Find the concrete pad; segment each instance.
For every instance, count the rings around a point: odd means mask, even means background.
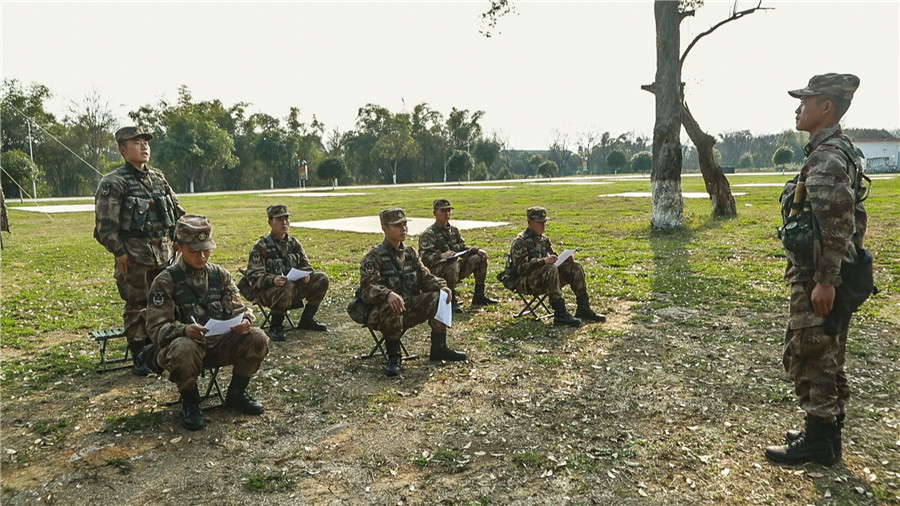
[[[487,186],[468,185],[464,186],[430,186],[417,188],[424,190],[466,190],[473,189],[480,190],[501,189],[512,188],[512,186]]]
[[[355,232],[383,234],[378,216],[373,216],[366,216],[302,222],[292,222],[291,227]],[[509,224],[505,222],[462,220],[451,220],[452,224],[462,230],[503,226]],[[408,217],[408,236],[418,235],[435,222],[434,218],[414,217]]]
[[[532,185],[601,185],[612,184],[612,181],[550,181],[546,182],[538,182],[526,183]]]
[[[894,175],[883,175],[867,174],[870,179],[875,180],[889,180],[895,178],[899,176]]]
[[[10,209],[25,211],[29,212],[46,213],[50,214],[55,213],[93,212],[95,208],[95,204],[74,204],[70,205],[61,205],[39,206],[17,207],[11,207]]]
[[[730,186],[734,187],[783,187],[785,183],[746,183],[742,184],[734,184]]]
[[[646,197],[648,198],[652,196],[651,192],[622,192],[624,193],[597,195],[600,197]],[[704,192],[686,192],[682,194],[683,198],[694,199],[708,199],[709,195]],[[746,195],[746,193],[742,193],[732,193],[732,196],[741,196]]]
[[[307,192],[305,193],[265,193],[260,195],[263,196],[308,197],[327,197],[350,196],[360,196],[371,195],[371,193],[361,192]]]

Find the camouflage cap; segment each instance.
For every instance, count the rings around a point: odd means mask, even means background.
[[[532,221],[543,222],[548,221],[547,212],[544,207],[534,206],[527,209],[527,219]]]
[[[381,211],[379,215],[380,219],[382,225],[391,225],[399,223],[406,222],[407,218],[405,212],[402,208],[397,208],[393,209],[388,209]]]
[[[215,249],[216,245],[211,236],[211,224],[207,217],[200,215],[183,215],[177,222],[175,228],[175,242],[188,246],[194,251],[198,251]]]
[[[290,216],[287,206],[282,204],[274,204],[267,207],[267,215],[268,219],[284,216]]]
[[[793,98],[800,98],[807,96],[828,95],[848,100],[852,100],[854,93],[860,84],[860,80],[857,76],[850,74],[829,73],[820,75],[813,76],[805,88],[787,91]]]
[[[143,138],[149,141],[153,138],[152,135],[144,131],[142,127],[131,126],[122,128],[116,131],[115,136],[116,142],[120,143],[133,138]]]
[[[444,209],[453,209],[448,199],[437,199],[433,201],[433,210]]]

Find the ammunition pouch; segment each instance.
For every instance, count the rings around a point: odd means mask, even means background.
[[[814,250],[818,234],[818,229],[812,209],[804,209],[794,215],[785,218],[784,225],[778,229],[778,236],[792,263],[802,270],[810,271],[816,269]]]
[[[353,322],[363,325],[367,325],[368,314],[372,307],[372,305],[366,304],[363,300],[361,294],[361,288],[357,288],[353,298],[347,306],[347,313]]]
[[[242,276],[241,280],[237,283],[237,287],[241,296],[248,301],[252,302],[256,299],[256,294],[254,289],[247,276],[245,269],[238,269]]]
[[[508,253],[505,257],[505,263],[504,270],[497,274],[497,278],[505,288],[513,291],[516,289],[517,279],[517,271],[516,267],[512,262]]]
[[[858,261],[853,265],[842,265],[840,273],[842,282],[835,289],[835,297],[832,311],[825,317],[824,330],[827,335],[838,335],[847,330],[851,314],[857,311],[862,304],[873,294],[878,293],[878,289],[874,286],[873,269],[873,258],[870,252],[856,245]]]

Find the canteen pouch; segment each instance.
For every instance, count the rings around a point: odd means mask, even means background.
[[[371,308],[372,307],[364,302],[361,296],[361,289],[357,287],[354,297],[347,306],[347,312],[353,322],[363,325],[367,324],[368,313]]]

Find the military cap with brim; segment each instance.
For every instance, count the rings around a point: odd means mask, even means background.
[[[133,138],[143,138],[149,141],[154,137],[150,133],[146,132],[140,127],[131,126],[129,127],[124,127],[115,132],[115,137],[117,144]]]
[[[212,239],[211,230],[211,223],[207,217],[200,215],[184,215],[176,222],[175,231],[175,242],[188,246],[192,251],[202,251],[214,249],[217,247],[215,243]]]
[[[437,199],[433,201],[433,210],[444,209],[454,209],[451,205],[449,200],[445,199]]]
[[[402,208],[396,208],[394,209],[387,209],[380,212],[379,217],[382,225],[392,225],[408,221],[405,212]]]
[[[827,74],[813,76],[805,88],[787,91],[793,98],[801,98],[805,96],[812,96],[827,95],[836,97],[851,101],[856,90],[860,84],[860,80],[857,76],[850,74],[827,73]]]
[[[535,206],[527,209],[527,219],[532,221],[543,222],[548,220],[546,208]]]
[[[269,219],[284,216],[290,216],[287,206],[282,204],[275,204],[267,207],[267,215]]]

